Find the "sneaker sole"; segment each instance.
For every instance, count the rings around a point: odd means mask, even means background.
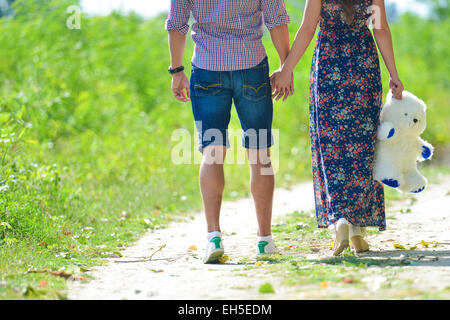
[[[224,249],[218,249],[214,251],[213,251],[209,256],[202,261],[206,264],[218,261],[218,260],[224,253]]]
[[[259,253],[259,252],[255,255],[259,256],[272,255],[277,254],[280,252],[278,251],[273,251],[275,252],[265,253]]]

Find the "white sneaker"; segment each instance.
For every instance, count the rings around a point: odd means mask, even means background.
[[[273,239],[269,239],[266,241],[258,241],[257,246],[257,255],[272,254],[278,253],[278,248],[276,247],[274,242]]]
[[[220,257],[223,256],[224,252],[224,248],[223,246],[221,237],[217,236],[216,236],[209,240],[206,247],[205,255],[203,261],[206,264],[214,262],[217,262]]]

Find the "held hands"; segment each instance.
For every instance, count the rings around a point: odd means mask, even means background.
[[[270,77],[272,89],[272,98],[275,98],[278,102],[282,97],[285,102],[288,97],[293,95],[294,91],[293,73],[287,71],[281,68],[274,72]]]
[[[392,91],[393,97],[396,99],[401,100],[402,98],[402,94],[404,90],[404,87],[401,81],[398,76],[393,77],[392,75],[390,78],[389,86]]]
[[[173,96],[178,100],[182,102],[189,102],[190,100],[190,94],[189,81],[184,71],[183,72],[179,72],[174,74],[172,80],[172,88]],[[186,94],[185,92],[186,89]]]

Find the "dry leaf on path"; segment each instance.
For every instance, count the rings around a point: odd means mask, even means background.
[[[334,245],[334,241],[332,241],[329,247],[331,251],[332,249],[333,251]]]
[[[218,258],[219,263],[223,264],[227,262],[229,259],[230,261],[230,257],[227,255],[225,255]]]
[[[356,281],[352,278],[345,278],[347,279],[343,279],[342,282],[345,283],[350,284],[355,282]]]
[[[76,276],[70,273],[63,271],[58,271],[40,270],[29,270],[28,273],[46,273],[55,276],[65,278],[65,279],[78,280],[84,281],[87,280],[85,277],[80,276]]]

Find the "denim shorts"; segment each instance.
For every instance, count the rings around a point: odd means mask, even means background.
[[[254,67],[249,69],[233,71],[211,71],[198,68],[192,64],[190,88],[193,113],[199,138],[199,150],[201,151],[208,146],[223,146],[230,147],[228,131],[233,101],[242,127],[242,146],[247,149],[266,149],[273,145],[272,127],[273,113],[273,102],[271,96],[268,61],[267,56],[261,63]]]

